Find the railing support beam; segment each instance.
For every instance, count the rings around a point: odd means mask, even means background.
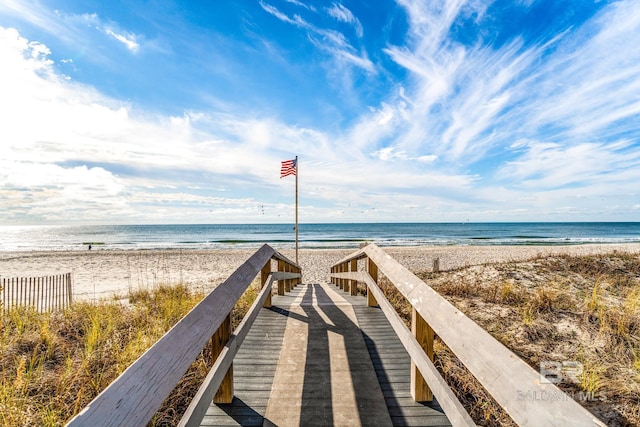
[[[285,285],[286,281],[284,280],[278,280],[278,295],[280,296],[284,296],[285,294]],[[278,268],[277,266],[279,272],[284,272],[284,261],[280,260],[277,261],[278,266]]]
[[[353,296],[357,296],[358,292],[357,281],[353,280],[350,283],[350,295]],[[353,259],[350,263],[350,271],[353,272],[357,272],[358,267],[357,266],[357,259]]]
[[[367,266],[367,270],[369,274],[375,283],[379,283],[378,274],[378,268],[371,258],[367,258],[368,261]],[[368,286],[367,288],[367,306],[374,307],[378,305],[377,301],[376,301],[375,297]]]
[[[261,270],[261,288],[264,288],[267,284],[269,280],[269,276],[271,273],[271,261],[268,261],[265,265]],[[272,293],[270,289],[263,305],[263,307],[268,308],[272,307]]]
[[[212,349],[212,359],[215,361],[225,347],[231,335],[231,313],[229,313],[226,318],[219,327],[214,334],[211,341]],[[216,403],[232,403],[234,391],[233,384],[233,365],[231,365],[228,370],[223,380],[214,397],[213,402]]]
[[[416,310],[412,307],[412,320],[411,325],[412,333],[431,361],[434,362],[434,331]],[[433,394],[424,378],[417,368],[413,360],[411,362],[411,392],[412,396],[416,402],[431,402],[433,399]]]

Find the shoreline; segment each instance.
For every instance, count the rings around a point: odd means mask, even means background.
[[[131,290],[150,288],[162,284],[184,283],[193,288],[208,292],[223,281],[256,251],[258,247],[252,249],[178,249],[104,250],[97,248],[92,250],[12,251],[0,252],[0,277],[39,277],[72,272],[74,287],[74,299],[95,300],[125,294]],[[431,271],[434,258],[439,258],[440,271],[448,271],[479,264],[527,260],[542,255],[570,254],[575,255],[591,255],[616,251],[638,254],[640,250],[640,243],[609,243],[607,244],[555,245],[513,245],[381,246],[387,253],[414,273]],[[359,248],[340,249],[299,249],[299,259],[303,272],[303,281],[309,284],[327,281],[330,266]],[[295,249],[278,250],[289,259],[295,260]]]

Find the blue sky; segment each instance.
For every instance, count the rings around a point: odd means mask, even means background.
[[[640,1],[481,0],[330,2],[294,0],[192,1],[67,1],[3,0],[0,7],[0,224],[130,223],[246,223],[293,222],[295,178],[279,179],[280,161],[300,156],[300,222],[453,221],[639,221],[640,209]]]

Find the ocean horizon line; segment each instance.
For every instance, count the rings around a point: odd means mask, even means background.
[[[424,223],[403,222],[395,223],[298,223],[299,248],[356,248],[363,243],[375,243],[381,246],[431,246],[454,245],[482,246],[491,245],[564,245],[622,243],[640,243],[640,222],[476,222]],[[126,249],[219,249],[254,248],[264,242],[285,250],[295,246],[295,229],[292,223],[270,224],[167,224],[87,225],[2,227],[3,238],[0,242],[0,251],[41,250],[77,250],[93,248],[103,250]]]
[[[594,221],[488,221],[476,221],[467,220],[463,221],[355,221],[328,222],[322,221],[298,222],[299,225],[339,225],[352,224],[356,225],[375,224],[405,224],[409,225],[414,224],[640,224],[640,220],[636,221],[606,221],[602,220]],[[100,226],[210,226],[238,226],[249,225],[253,226],[264,225],[295,225],[294,221],[289,222],[199,222],[195,223],[185,222],[166,222],[144,223],[124,222],[120,223],[116,222],[110,223],[69,223],[47,224],[0,224],[0,228],[9,227],[77,227]]]

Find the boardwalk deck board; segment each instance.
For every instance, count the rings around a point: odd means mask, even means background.
[[[287,317],[275,309],[262,309],[234,360],[234,380],[235,396],[231,404],[219,405],[212,404],[202,422],[201,426],[239,426],[262,425],[282,344]]]
[[[399,339],[392,329],[385,316],[379,308],[366,306],[366,299],[361,296],[346,298],[352,303],[378,378],[394,426],[447,426],[451,425],[449,421],[435,400],[431,403],[418,403],[413,400],[410,393],[410,358]]]
[[[234,361],[235,398],[231,404],[223,405],[212,404],[202,422],[201,426],[214,426],[263,425],[283,342],[288,317],[309,322],[309,335],[319,337],[332,327],[320,322],[323,315],[333,319],[341,319],[342,312],[336,310],[332,303],[323,299],[312,307],[310,294],[305,284],[282,296],[273,296],[272,309],[263,309],[240,349]],[[414,402],[410,395],[410,359],[402,344],[393,331],[380,309],[366,306],[366,300],[363,296],[355,297],[334,288],[353,310],[365,344],[361,347],[353,346],[349,347],[348,370],[357,371],[372,366],[392,423],[396,426],[446,426],[450,424],[437,403],[423,404]],[[336,425],[346,425],[345,420],[341,419],[335,401],[326,403],[327,393],[331,399],[331,376],[326,366],[329,360],[323,357],[305,360],[304,383],[291,383],[289,387],[304,387],[304,410],[306,414],[318,413],[318,426],[323,424],[320,420],[326,420],[326,411],[334,411],[332,423]],[[307,353],[327,353],[327,341],[319,340],[308,340]],[[358,406],[376,404],[368,396],[362,394],[356,397]],[[285,409],[300,420],[300,403],[293,403]],[[357,376],[350,376],[354,388],[367,387],[366,381]],[[367,425],[375,422],[365,414],[360,414],[360,422]],[[319,384],[317,388],[307,387],[308,383]]]

